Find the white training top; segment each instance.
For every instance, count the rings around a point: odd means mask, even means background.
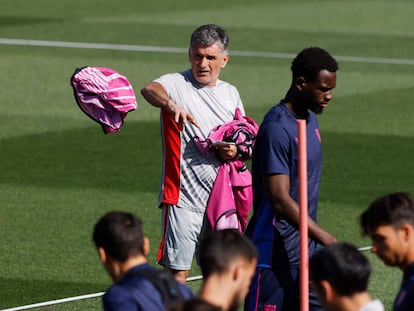
[[[372,301],[361,308],[360,307],[359,311],[384,311],[384,307],[382,303],[377,299],[373,300]]]
[[[204,211],[221,162],[216,158],[207,158],[201,155],[194,143],[194,137],[206,139],[213,128],[232,120],[237,107],[244,113],[244,108],[237,89],[229,83],[219,80],[214,87],[203,86],[197,83],[192,76],[191,69],[181,73],[174,73],[164,75],[154,81],[160,83],[165,89],[169,97],[178,105],[186,109],[196,120],[200,126],[200,129],[187,122],[184,131],[179,131],[178,127],[170,114],[164,110],[161,110],[161,132],[163,144],[163,162],[159,203],[166,203],[176,205],[182,208],[200,212]]]

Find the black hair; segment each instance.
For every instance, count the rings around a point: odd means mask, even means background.
[[[229,39],[227,32],[221,27],[215,24],[208,24],[200,26],[192,33],[190,41],[190,48],[194,46],[195,44],[199,44],[203,46],[208,46],[212,45],[217,42],[221,44],[223,53],[225,50],[227,52]]]
[[[335,72],[339,69],[338,64],[336,61],[328,52],[321,48],[317,47],[308,47],[310,48],[303,49],[295,58],[292,62],[291,69],[294,79],[301,76],[305,78],[306,80],[311,82],[315,80],[321,70],[326,70],[330,72]]]
[[[367,210],[362,213],[360,217],[360,223],[364,234],[367,234],[382,225],[392,225],[393,227],[397,227],[404,223],[408,223],[414,226],[414,201],[408,193],[402,192],[396,192],[378,198],[371,203]]]
[[[323,248],[316,253],[310,258],[309,265],[311,280],[317,286],[323,280],[328,281],[337,292],[339,294],[345,296],[350,296],[356,293],[363,292],[367,290],[369,278],[371,271],[371,267],[367,259],[356,247],[351,244],[343,242],[330,245]]]
[[[257,249],[250,239],[245,236],[240,234],[237,230],[228,229],[217,231],[213,231],[207,234],[202,240],[200,244],[198,261],[204,278],[206,278],[214,273],[221,273],[227,270],[237,258],[242,258],[250,262],[258,257]]]
[[[107,213],[95,224],[93,234],[93,240],[97,248],[101,247],[114,259],[124,263],[130,256],[141,254],[145,255],[143,252],[143,238],[144,238],[141,220],[132,214],[127,212],[112,211]]]

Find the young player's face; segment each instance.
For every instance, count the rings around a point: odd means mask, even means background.
[[[221,69],[227,64],[229,58],[228,53],[223,52],[220,43],[216,43],[209,46],[194,45],[189,51],[189,59],[191,64],[192,74],[196,81],[202,85],[207,86],[215,86],[220,74]]]
[[[316,114],[321,114],[333,97],[333,93],[332,91],[336,86],[336,72],[331,72],[327,70],[321,70],[315,80],[311,82],[307,81],[304,84],[304,89],[308,107],[307,108],[312,111]]]
[[[406,240],[404,237],[405,234],[403,228],[395,228],[390,225],[381,225],[374,230],[368,233],[372,241],[372,252],[376,254],[386,265],[392,266],[403,267],[405,264]]]

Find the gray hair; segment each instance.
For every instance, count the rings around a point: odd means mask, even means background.
[[[227,33],[224,29],[219,26],[215,24],[208,24],[200,26],[192,33],[190,41],[190,48],[197,44],[204,46],[209,46],[219,42],[222,48],[223,52],[227,52],[229,39]]]

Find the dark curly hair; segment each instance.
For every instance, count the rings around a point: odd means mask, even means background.
[[[336,61],[328,52],[321,48],[317,47],[310,47],[301,51],[292,62],[291,66],[291,70],[294,78],[302,76],[308,81],[314,81],[317,76],[321,70],[327,70],[331,72],[335,72],[339,69],[338,64]]]

